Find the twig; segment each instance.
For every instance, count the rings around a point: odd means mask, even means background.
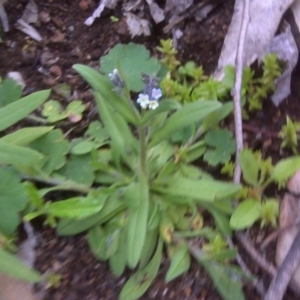
[[[295,271],[299,264],[300,258],[300,230],[294,240],[291,247],[286,256],[281,266],[276,274],[273,279],[264,300],[281,300],[292,277]]]
[[[276,230],[269,235],[268,236],[263,242],[260,247],[261,250],[263,250],[274,240],[280,235],[289,230],[293,228],[298,227],[300,226],[300,221],[299,219],[295,219],[297,220],[293,223],[286,226],[282,228],[280,228]]]
[[[244,233],[240,232],[236,232],[236,236],[239,241],[244,248],[251,257],[260,267],[262,269],[267,273],[273,276],[276,274],[276,268],[271,264],[264,259],[254,247]]]
[[[244,0],[243,11],[241,18],[241,27],[239,36],[239,40],[237,49],[235,67],[235,83],[233,88],[232,93],[234,104],[235,135],[237,147],[236,148],[236,155],[234,177],[234,183],[240,183],[241,172],[241,168],[239,160],[240,153],[243,148],[243,130],[242,121],[241,98],[241,93],[242,79],[244,63],[244,46],[250,17],[249,14],[250,4],[250,0]],[[276,271],[275,267],[271,265],[265,260],[261,256],[255,249],[250,242],[246,237],[244,233],[236,232],[236,237],[246,250],[252,257],[260,266],[262,268],[270,274],[274,275]],[[256,286],[255,286],[260,294],[262,290]]]
[[[8,32],[9,30],[9,24],[6,12],[2,3],[2,1],[0,1],[0,16],[1,22],[3,29],[4,32]]]
[[[235,66],[235,83],[233,88],[232,93],[234,104],[234,115],[235,125],[236,149],[236,155],[234,177],[234,183],[239,183],[241,175],[241,169],[239,159],[240,153],[243,148],[243,135],[242,122],[241,99],[241,92],[242,80],[244,61],[244,46],[250,17],[249,14],[250,0],[244,0],[243,11],[241,18],[241,27],[239,36],[239,40],[237,50]]]

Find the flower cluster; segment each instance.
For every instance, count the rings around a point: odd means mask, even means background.
[[[158,101],[162,96],[162,92],[160,88],[153,88],[151,92],[150,97],[148,94],[144,93],[140,93],[137,100],[137,103],[144,109],[148,108],[153,110],[157,108],[159,105]]]

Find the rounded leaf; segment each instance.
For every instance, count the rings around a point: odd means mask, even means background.
[[[261,204],[258,200],[254,199],[249,199],[244,201],[240,204],[239,205],[232,215],[230,221],[230,227],[236,230],[241,230],[250,227],[256,221],[257,221],[260,216],[261,212]]]

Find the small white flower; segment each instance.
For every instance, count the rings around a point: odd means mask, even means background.
[[[161,98],[162,96],[162,92],[160,88],[153,88],[151,94],[151,98],[157,100]]]
[[[149,97],[147,94],[139,94],[137,101],[143,109],[147,108],[147,106],[148,106],[150,102]]]
[[[159,105],[158,101],[154,100],[151,100],[149,103],[149,108],[153,110],[157,108]]]

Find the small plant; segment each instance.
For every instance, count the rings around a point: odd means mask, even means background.
[[[61,104],[58,101],[54,100],[49,100],[49,101],[45,103],[42,111],[42,115],[47,118],[48,123],[53,123],[67,118],[73,123],[80,121],[82,118],[82,114],[85,110],[85,105],[79,100],[74,100],[70,103],[67,105],[66,109],[63,109]]]
[[[287,115],[286,120],[286,125],[282,126],[282,128],[280,131],[278,136],[283,140],[280,147],[282,149],[286,148],[290,148],[294,154],[298,154],[297,146],[298,148],[298,136],[297,134],[300,129],[300,123],[298,122],[293,122]]]
[[[199,159],[214,167],[225,163],[223,171],[232,172],[230,160],[235,148],[235,142],[230,131],[218,128],[219,123],[233,111],[232,102],[226,102],[232,80],[230,68],[224,82],[218,82],[203,75],[203,70],[190,61],[181,67],[170,41],[163,41],[160,50],[165,56],[161,64],[157,59],[151,57],[145,47],[131,43],[127,45],[118,45],[100,60],[100,72],[81,64],[72,67],[91,85],[101,120],[90,123],[83,135],[74,139],[68,139],[61,129],[56,129],[51,126],[24,128],[0,138],[0,177],[6,179],[0,185],[0,218],[0,231],[7,236],[14,232],[22,219],[28,221],[41,215],[45,215],[45,222],[56,229],[59,235],[73,235],[88,230],[88,242],[91,250],[98,259],[108,261],[113,275],[120,276],[127,267],[136,271],[123,287],[120,296],[121,300],[137,299],[143,295],[157,275],[165,248],[170,264],[165,279],[167,283],[189,270],[191,253],[210,275],[223,299],[243,299],[242,284],[243,273],[228,262],[236,256],[236,249],[228,249],[225,237],[230,236],[233,230],[249,227],[260,218],[262,226],[275,223],[278,206],[275,201],[264,196],[264,189],[271,182],[283,183],[300,164],[298,157],[281,161],[274,167],[251,152],[244,151],[241,156],[244,180],[250,187],[242,190],[239,185],[216,180],[209,174],[192,164]],[[8,104],[0,100],[0,131],[5,129],[27,115],[44,102],[49,95],[49,91],[43,91]],[[51,123],[74,116],[79,120],[84,108],[81,102],[73,101],[64,110],[56,101],[50,101],[44,105],[43,114]],[[65,98],[70,98],[71,88],[66,85],[59,85],[55,92]],[[202,215],[203,211],[209,212],[215,221],[215,227],[206,227]],[[187,239],[200,236],[203,240],[203,248],[195,249]],[[55,202],[53,192],[59,190],[63,196],[65,191],[72,191],[72,198],[68,195]],[[234,210],[235,196],[244,194],[240,205]],[[6,216],[5,199],[12,199]],[[39,189],[34,185],[35,181],[43,182],[45,186]],[[54,283],[60,278],[54,276]],[[227,285],[233,287],[228,291]]]
[[[166,248],[170,262],[170,267],[166,275],[166,282],[172,280],[187,271],[190,265],[190,251],[187,238],[201,235],[211,247],[204,260],[198,257],[202,264],[219,256],[218,264],[239,277],[231,266],[226,266],[227,261],[235,256],[235,250],[228,250],[217,235],[223,236],[230,234],[228,210],[240,186],[215,180],[208,174],[190,164],[205,153],[206,147],[213,151],[213,161],[226,161],[232,152],[226,149],[226,155],[219,144],[211,143],[208,135],[205,142],[205,134],[231,112],[233,106],[215,101],[201,101],[183,104],[174,99],[166,98],[159,86],[160,80],[157,74],[163,73],[163,68],[157,60],[149,57],[149,52],[143,47],[132,44],[115,46],[106,57],[101,58],[101,70],[104,75],[89,67],[75,64],[74,69],[90,84],[93,89],[101,121],[91,124],[84,136],[69,142],[63,136],[60,130],[55,129],[31,143],[29,147],[43,154],[45,158],[38,168],[30,170],[35,177],[55,186],[38,190],[31,183],[25,186],[31,201],[25,220],[30,220],[40,215],[46,215],[46,222],[55,227],[59,218],[57,230],[60,235],[71,235],[88,230],[88,241],[93,254],[101,260],[108,260],[113,274],[120,276],[127,267],[135,270],[135,274],[125,284],[120,295],[120,299],[138,299],[147,289],[156,276],[161,262],[163,248]],[[51,201],[51,192],[59,189],[77,191],[80,195],[58,201]],[[201,212],[199,206],[211,213],[217,224],[217,229],[204,228]],[[209,266],[205,265],[214,280],[219,280]],[[228,203],[220,210],[218,204],[224,201]],[[230,135],[228,144],[231,149],[234,145]],[[185,132],[174,141],[174,134]],[[235,292],[242,293],[240,282]],[[49,200],[46,202],[41,198],[47,194]],[[215,131],[215,136],[223,132]],[[132,68],[133,62],[137,68]]]
[[[270,159],[264,160],[261,157],[260,153],[254,153],[248,149],[241,151],[240,160],[242,170],[243,178],[248,187],[244,188],[240,195],[241,201],[232,215],[230,220],[230,224],[233,229],[239,230],[251,227],[257,220],[261,219],[261,227],[270,224],[274,227],[276,227],[279,210],[279,204],[277,200],[272,198],[268,198],[264,193],[267,186],[272,182],[276,183],[280,186],[284,186],[286,182],[300,167],[300,158],[299,156],[283,159],[273,166]]]
[[[164,55],[161,62],[169,71],[168,75],[162,80],[161,85],[163,92],[166,96],[174,98],[181,102],[187,103],[203,99],[210,100],[217,100],[222,101],[228,98],[233,87],[234,81],[234,69],[231,65],[225,68],[224,77],[222,82],[217,81],[212,77],[207,78],[204,74],[203,69],[195,65],[195,63],[190,61],[182,66],[176,58],[177,51],[173,47],[172,42],[169,38],[168,40],[161,40],[161,46],[156,48]],[[244,69],[243,75],[242,94],[244,103],[244,118],[248,117],[247,111],[260,110],[262,107],[262,100],[266,98],[269,94],[273,92],[275,87],[274,82],[282,73],[282,65],[275,54],[267,54],[262,61],[262,76],[255,76],[255,72],[248,67]]]

